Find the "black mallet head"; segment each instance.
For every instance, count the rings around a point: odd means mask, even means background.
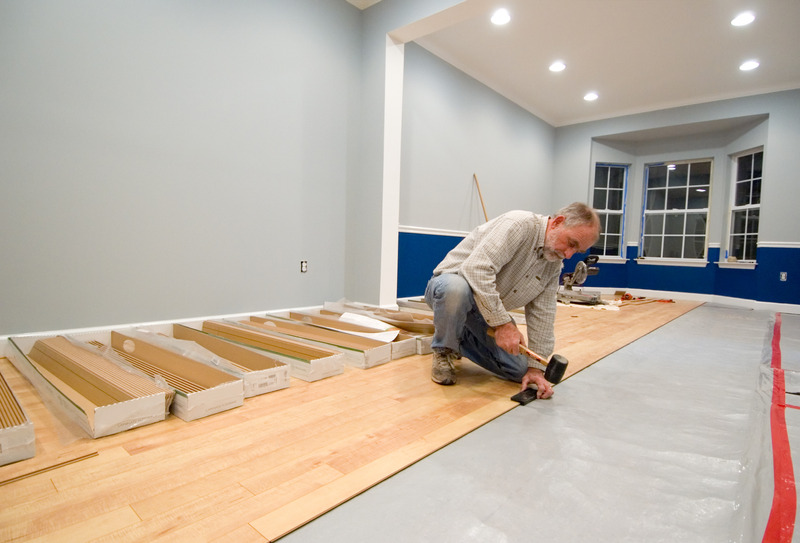
[[[551,383],[556,384],[560,382],[563,378],[569,361],[561,355],[557,354],[553,354],[549,361],[547,362],[544,374],[545,379]]]

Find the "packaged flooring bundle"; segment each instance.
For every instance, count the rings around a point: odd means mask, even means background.
[[[285,361],[291,366],[291,376],[307,381],[315,381],[343,373],[345,355],[341,352],[312,345],[307,342],[275,335],[257,327],[238,322],[222,320],[218,321],[203,321],[202,330],[209,334],[242,344],[253,347],[281,356],[281,360]]]
[[[386,341],[383,334],[392,333],[390,341],[392,350],[392,360],[416,354],[416,340],[414,336],[386,323],[366,316],[349,313],[323,315],[320,311],[305,311],[289,311],[289,318],[296,321],[312,324],[319,327],[359,336]]]
[[[265,352],[234,343],[193,328],[179,324],[173,324],[173,338],[193,343],[226,360],[238,370],[244,382],[244,394],[245,398],[285,388],[290,385],[289,373],[290,369],[288,364],[270,356]]]
[[[171,406],[171,412],[183,420],[190,421],[243,405],[244,395],[242,379],[160,346],[149,342],[139,332],[131,331],[124,333],[111,331],[111,346],[113,353],[120,361],[147,375],[161,386],[167,386],[175,391],[175,397]],[[93,342],[100,348],[108,348],[97,342]]]
[[[88,346],[62,336],[36,339],[28,337],[10,339],[10,359],[15,366],[36,388],[46,405],[67,420],[75,423],[93,438],[109,435],[140,426],[164,420],[171,393],[142,376],[126,370],[94,351]]]
[[[346,362],[354,366],[364,369],[372,367],[388,362],[392,359],[391,343],[374,339],[357,336],[343,332],[315,326],[310,324],[272,316],[263,317],[251,316],[244,324],[260,327],[267,331],[295,337],[321,347],[339,350],[344,353]]]
[[[341,301],[337,302],[325,302],[321,314],[342,315],[349,313],[369,317],[399,328],[406,334],[416,338],[416,354],[428,354],[432,352],[431,347],[432,337],[434,330],[432,315],[403,310],[390,310],[352,302]]]
[[[1,372],[0,375],[0,466],[25,459],[35,456],[35,437],[33,424],[28,418]]]

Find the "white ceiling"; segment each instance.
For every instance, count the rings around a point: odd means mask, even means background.
[[[473,17],[454,16],[452,24],[416,40],[418,44],[555,127],[623,115],[800,87],[800,0],[502,0]],[[493,26],[489,20],[493,7],[503,7],[511,13],[511,22],[504,26]],[[756,21],[746,27],[733,27],[729,21],[744,9],[755,12]],[[748,73],[737,69],[743,61],[753,58],[760,60],[760,67]],[[547,67],[555,60],[563,60],[568,67],[561,73],[551,73]],[[364,10],[380,0],[346,0]],[[582,100],[587,91],[596,91],[600,98],[592,103]],[[490,5],[494,2],[477,0],[472,3]]]

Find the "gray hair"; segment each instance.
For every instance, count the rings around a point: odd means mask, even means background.
[[[565,217],[564,225],[568,227],[582,226],[586,225],[595,226],[599,236],[600,230],[600,220],[596,211],[590,206],[581,202],[574,202],[559,210],[556,215],[561,215]]]
[[[595,210],[586,204],[581,202],[574,202],[560,209],[556,214],[565,216],[565,226],[578,226],[594,224],[599,225],[599,218]]]

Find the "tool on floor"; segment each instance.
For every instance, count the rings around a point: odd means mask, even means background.
[[[557,298],[559,302],[566,304],[574,303],[590,305],[595,305],[602,304],[601,295],[600,291],[590,291],[582,289],[573,289],[573,286],[582,285],[589,276],[598,274],[600,269],[595,266],[600,258],[596,255],[589,255],[584,260],[577,263],[573,272],[562,275],[561,280],[562,285],[557,292]]]
[[[525,354],[543,364],[546,366],[544,374],[545,379],[551,383],[556,384],[562,380],[568,365],[568,360],[560,354],[553,354],[549,361],[545,359],[525,346],[520,343],[520,348]]]
[[[526,405],[537,398],[538,388],[526,388],[526,389],[515,394],[510,398],[512,401],[516,401],[522,405]]]

